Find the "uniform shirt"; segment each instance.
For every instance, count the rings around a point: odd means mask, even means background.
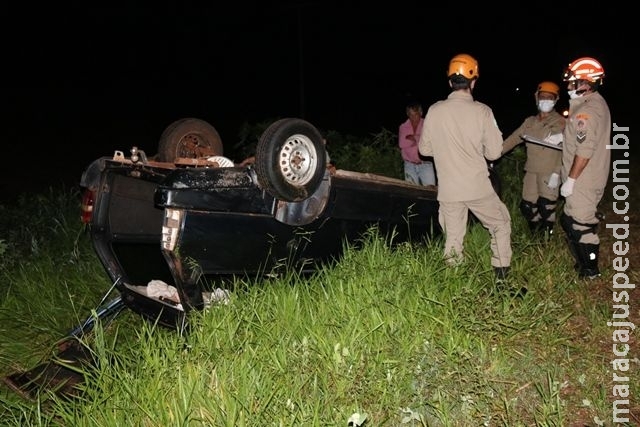
[[[491,184],[486,160],[494,160],[500,157],[502,150],[502,134],[497,125],[491,108],[484,104],[474,100],[470,93],[461,90],[452,92],[446,100],[438,101],[430,107],[426,115],[422,134],[419,143],[419,152],[424,156],[433,156],[438,173],[438,201],[466,201],[479,199],[490,195],[494,190]]]
[[[399,126],[399,139],[398,143],[401,151],[402,160],[417,164],[423,163],[418,154],[418,142],[420,138],[424,122],[424,118],[421,118],[414,133],[412,125],[409,119],[408,119]],[[408,135],[415,135],[415,142],[407,138]]]
[[[503,146],[503,152],[509,151],[517,145],[523,142],[522,135],[528,135],[543,140],[551,135],[562,133],[565,125],[565,120],[563,116],[554,110],[543,117],[536,115],[527,117],[524,121],[509,137],[505,139]],[[526,143],[527,159],[524,167],[527,172],[542,174],[560,173],[562,160],[562,151],[531,143]]]
[[[610,165],[610,150],[606,150],[606,145],[610,143],[611,127],[611,118],[609,109],[606,102],[599,92],[593,92],[570,101],[569,117],[566,124],[563,136],[563,159],[562,176],[564,181],[568,177],[575,155],[585,158],[590,159],[588,163],[576,181],[576,186],[589,189],[604,189],[608,180]]]

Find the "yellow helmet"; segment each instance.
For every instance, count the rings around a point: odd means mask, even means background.
[[[546,92],[554,94],[557,97],[559,97],[559,93],[560,89],[558,85],[556,83],[549,81],[543,81],[538,85],[537,89],[536,94],[539,92]]]
[[[583,57],[574,61],[568,66],[563,75],[563,81],[585,80],[592,83],[598,82],[604,78],[604,70],[601,64],[596,59],[589,57]]]
[[[468,79],[475,79],[479,77],[478,64],[477,60],[471,56],[467,54],[458,54],[451,59],[449,63],[449,67],[447,76],[451,77],[455,75],[460,75]]]

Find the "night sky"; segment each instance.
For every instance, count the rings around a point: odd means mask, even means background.
[[[154,155],[160,133],[174,120],[193,116],[209,121],[219,132],[226,146],[236,143],[240,125],[291,117],[303,117],[321,129],[365,136],[387,129],[395,132],[404,117],[404,103],[411,98],[421,100],[425,107],[449,94],[445,73],[450,58],[459,52],[469,53],[479,60],[480,77],[473,96],[491,106],[505,137],[536,109],[532,95],[539,80],[559,81],[566,64],[580,56],[593,56],[603,64],[607,76],[601,92],[609,102],[614,123],[630,125],[629,91],[635,90],[636,75],[629,74],[637,49],[631,39],[630,12],[614,2],[580,2],[579,6],[527,3],[509,10],[479,3],[389,2],[386,6],[349,2],[291,0],[279,2],[208,2],[208,6],[159,3],[151,9],[127,5],[38,6],[2,7],[2,29],[3,62],[0,135],[5,162],[0,177],[0,201],[25,191],[38,191],[60,182],[76,185],[85,166],[93,159],[136,145]],[[560,104],[568,103],[564,92]]]

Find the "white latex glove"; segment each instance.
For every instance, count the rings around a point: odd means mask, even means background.
[[[563,197],[568,197],[572,195],[575,182],[575,179],[568,177],[561,187],[560,192]]]
[[[549,176],[547,186],[551,189],[555,189],[557,188],[559,184],[560,178],[559,174],[558,174],[554,172]]]

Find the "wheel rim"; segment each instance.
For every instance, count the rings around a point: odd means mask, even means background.
[[[313,142],[307,137],[301,134],[296,134],[288,138],[283,145],[279,155],[278,166],[282,175],[288,183],[295,185],[304,185],[312,179],[317,166],[317,158]]]
[[[204,146],[204,144],[201,144],[202,140],[198,134],[190,133],[181,138],[177,146],[176,155],[177,157],[186,158],[194,158],[198,157],[198,150],[200,146]]]

